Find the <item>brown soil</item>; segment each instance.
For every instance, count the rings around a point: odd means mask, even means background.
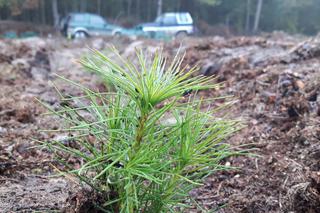
[[[151,41],[123,39],[117,40],[99,38],[80,42],[69,42],[59,39],[46,39],[36,38],[12,41],[0,39],[0,212],[25,212],[53,210],[71,212],[92,212],[89,193],[71,177],[49,177],[57,172],[57,165],[49,152],[37,145],[36,141],[41,141],[65,137],[64,135],[39,130],[60,128],[62,122],[53,116],[41,116],[46,110],[34,99],[38,99],[54,108],[61,104],[53,85],[57,86],[64,95],[79,95],[79,91],[60,79],[55,74],[61,75],[96,90],[101,90],[101,83],[95,75],[83,71],[74,61],[87,52],[86,45],[103,50],[107,44],[115,44],[124,56],[131,58],[136,48],[142,48],[154,53],[157,47],[164,47],[164,53],[170,57],[179,50],[186,51],[186,64],[194,65],[199,64],[201,68],[199,73],[207,75],[216,75],[219,82],[225,82],[225,88],[200,93],[206,96],[233,95],[239,101],[229,109],[232,117],[241,118],[247,126],[228,141],[236,149],[250,149],[255,156],[244,156],[227,158],[222,164],[240,168],[227,171],[219,172],[207,178],[203,186],[190,192],[204,207],[211,210],[216,209],[220,212],[280,212],[315,213],[320,212],[320,98],[320,41],[316,38],[303,38],[277,33],[260,37],[238,37],[227,39],[220,37],[186,39],[181,45],[177,40],[167,43]],[[220,102],[213,103],[218,106],[224,103]]]

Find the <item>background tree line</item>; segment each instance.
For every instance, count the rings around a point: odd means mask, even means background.
[[[5,20],[9,19],[47,25],[58,25],[59,19],[70,12],[90,12],[99,14],[106,18],[122,25],[129,27],[141,22],[146,22],[154,20],[157,15],[163,12],[182,11],[187,11],[191,13],[200,29],[210,28],[215,29],[226,29],[235,34],[247,34],[260,31],[267,31],[281,30],[293,33],[316,34],[320,28],[320,0],[0,0],[0,19]],[[210,33],[215,31],[207,31]]]

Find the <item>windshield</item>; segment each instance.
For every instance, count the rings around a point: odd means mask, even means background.
[[[155,22],[157,23],[161,23],[163,19],[163,16],[160,16],[156,18]]]
[[[92,15],[90,20],[91,22],[91,24],[100,25],[105,25],[106,23],[106,22],[102,17],[94,15]]]

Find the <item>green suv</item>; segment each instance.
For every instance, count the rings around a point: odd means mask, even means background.
[[[61,33],[69,38],[83,38],[93,36],[109,35],[113,35],[117,32],[119,32],[122,28],[119,26],[114,25],[110,24],[102,17],[96,14],[86,13],[71,13],[65,17],[61,22]]]

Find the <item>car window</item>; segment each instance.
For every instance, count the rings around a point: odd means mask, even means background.
[[[181,13],[177,14],[177,20],[179,24],[193,24],[193,21],[191,15],[188,13]]]
[[[176,16],[172,15],[168,16],[163,17],[162,22],[164,25],[176,25],[177,23]]]
[[[104,25],[106,23],[104,19],[102,17],[98,16],[91,16],[90,19],[90,23],[96,25]]]
[[[86,22],[87,21],[86,16],[87,15],[75,15],[72,17],[72,21],[75,22]]]
[[[182,24],[186,24],[190,23],[189,16],[186,14],[179,14],[178,17],[180,23]]]
[[[162,23],[163,19],[163,16],[160,16],[156,18],[155,22],[158,23]]]

